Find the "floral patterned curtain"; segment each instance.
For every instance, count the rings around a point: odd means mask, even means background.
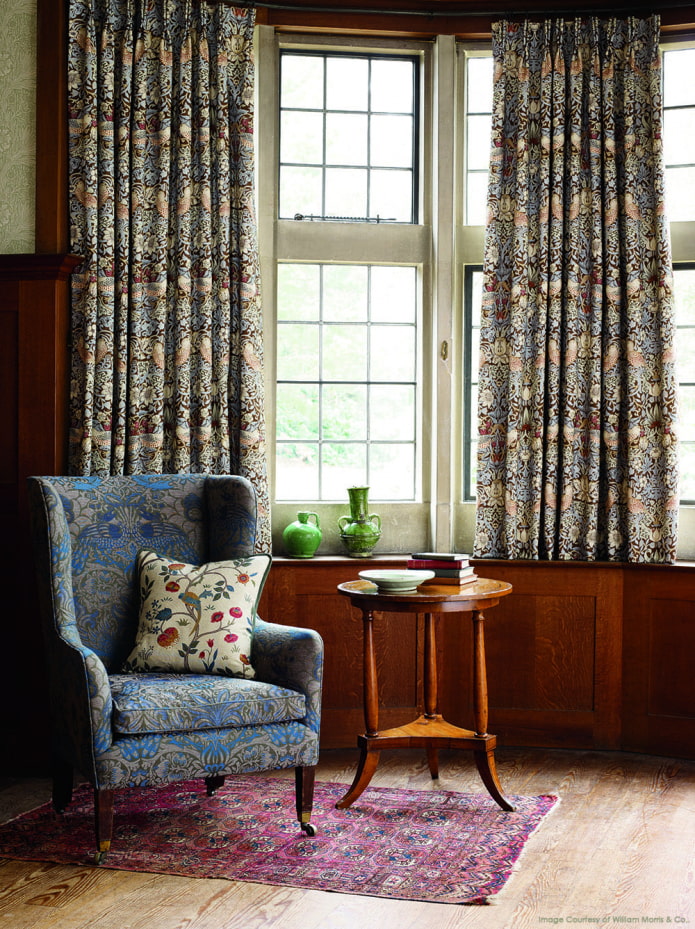
[[[253,196],[253,11],[189,0],[70,0],[69,55],[69,189],[72,250],[85,260],[73,279],[71,411],[71,470],[77,474],[166,473],[238,473],[253,481],[258,495],[260,521],[259,548],[270,548],[269,515],[265,452],[259,275]]]
[[[479,395],[478,505],[474,552],[480,557],[668,562],[675,558],[678,496],[671,256],[663,193],[659,22],[656,16],[647,19],[551,21],[540,24],[497,23],[492,34],[495,65],[493,132],[485,257]]]

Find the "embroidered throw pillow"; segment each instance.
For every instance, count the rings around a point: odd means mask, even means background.
[[[250,660],[252,637],[257,605],[271,562],[270,555],[256,555],[242,559],[209,563],[197,566],[162,557],[150,550],[141,550],[136,558],[140,590],[139,625],[135,645],[124,666],[124,671],[160,671],[201,673],[253,678],[255,673]]]

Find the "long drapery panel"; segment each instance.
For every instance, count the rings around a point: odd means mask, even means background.
[[[678,496],[672,276],[669,233],[665,215],[661,133],[662,120],[658,16],[652,18],[552,20],[540,24],[500,22],[493,29],[495,73],[479,384],[479,447],[475,554],[481,557],[669,562],[675,558]]]
[[[189,0],[70,0],[69,51],[69,189],[72,250],[85,260],[72,280],[71,469],[74,474],[231,473],[244,475],[256,485],[261,523],[259,548],[270,545],[264,418],[262,334],[253,186],[254,164],[253,135],[253,11]]]

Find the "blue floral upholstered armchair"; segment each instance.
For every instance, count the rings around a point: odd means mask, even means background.
[[[54,760],[53,805],[60,813],[70,804],[74,771],[87,778],[94,788],[97,862],[107,853],[112,839],[114,791],[121,788],[155,786],[182,779],[203,778],[209,794],[222,786],[226,775],[295,767],[296,813],[304,832],[315,834],[311,821],[315,765],[318,759],[324,643],[315,631],[263,622],[256,614],[256,606],[270,562],[269,555],[255,555],[256,501],[252,484],[240,477],[193,475],[145,475],[124,477],[33,477],[28,479],[32,527],[49,677]]]

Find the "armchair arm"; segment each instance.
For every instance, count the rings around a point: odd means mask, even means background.
[[[306,725],[318,734],[320,726],[323,667],[323,640],[315,630],[269,623],[257,618],[255,624],[251,659],[258,679],[266,682],[288,687],[305,695],[307,707]]]
[[[111,724],[112,700],[107,671],[99,657],[82,643],[76,623],[73,595],[70,534],[60,497],[55,488],[40,478],[29,478],[32,532],[37,574],[37,582],[50,684],[51,713],[53,722],[54,743],[66,759],[86,776],[96,777],[95,756],[109,747],[112,741]]]

